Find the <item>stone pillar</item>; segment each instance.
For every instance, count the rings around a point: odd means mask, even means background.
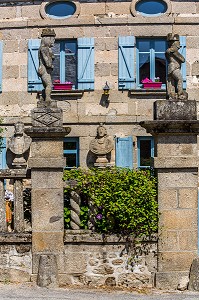
[[[183,277],[189,275],[190,267],[193,260],[197,255],[197,222],[198,206],[197,202],[198,196],[198,158],[197,137],[199,130],[199,121],[196,120],[196,102],[191,100],[187,101],[162,101],[155,101],[155,110],[154,121],[147,121],[141,122],[141,126],[145,127],[155,138],[155,150],[154,167],[157,171],[158,181],[158,199],[160,216],[159,217],[158,267],[158,271],[156,275],[156,285],[158,288],[171,289],[176,289],[179,281]]]
[[[45,102],[38,102],[38,107],[32,111],[32,127],[26,131],[32,138],[31,157],[29,160],[29,166],[31,170],[32,194],[31,192],[32,202],[32,241],[33,263],[33,274],[37,274],[39,269],[38,284],[41,286],[56,286],[58,281],[56,273],[61,272],[62,265],[61,261],[64,251],[64,244],[63,240],[64,234],[63,203],[63,180],[62,182],[64,164],[63,153],[63,137],[70,132],[70,128],[63,128],[62,123],[62,110],[56,107],[56,102],[52,101],[47,107]],[[57,264],[59,269],[54,272],[53,276],[49,277],[49,269],[55,270]],[[48,269],[40,264],[48,260]],[[53,266],[49,267],[52,261]],[[48,280],[45,278],[51,278]]]

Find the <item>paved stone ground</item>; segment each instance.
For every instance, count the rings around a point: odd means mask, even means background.
[[[96,289],[80,289],[68,288],[52,289],[40,288],[32,284],[17,285],[9,284],[0,284],[0,300],[6,300],[10,299],[15,300],[53,300],[112,300],[173,300],[194,300],[199,299],[199,293],[187,292],[170,292],[153,290],[147,294],[141,294],[137,292],[117,291],[107,291]]]

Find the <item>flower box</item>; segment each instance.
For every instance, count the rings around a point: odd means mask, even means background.
[[[146,89],[160,89],[162,85],[162,82],[146,82],[144,83],[143,81],[143,88]]]
[[[54,83],[53,85],[53,89],[56,90],[72,90],[72,88],[73,84],[71,83]]]

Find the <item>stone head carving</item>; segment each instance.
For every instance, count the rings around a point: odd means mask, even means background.
[[[179,99],[183,100],[188,98],[187,92],[183,91],[183,80],[181,72],[181,64],[185,62],[185,58],[179,53],[180,45],[179,35],[170,33],[167,35],[168,47],[168,48],[165,53],[168,64],[167,86],[167,91],[169,99]]]
[[[15,166],[20,168],[27,165],[26,161],[24,157],[25,151],[26,153],[29,149],[31,144],[31,138],[24,133],[24,125],[22,122],[18,122],[14,124],[15,130],[15,131],[13,136],[8,141],[8,148],[15,156],[15,157],[12,164]]]
[[[101,124],[97,127],[97,134],[95,138],[91,141],[90,146],[89,148],[91,152],[97,155],[97,159],[96,162],[108,162],[107,157],[106,159],[106,154],[110,153],[113,149],[113,142],[111,138],[107,135],[107,131],[105,127]]]
[[[45,94],[44,97],[47,103],[51,101],[52,79],[51,76],[53,69],[53,64],[54,56],[52,50],[55,40],[55,33],[53,29],[46,28],[42,30],[41,38],[42,36],[41,43],[39,50],[39,64],[38,75],[41,79],[45,90]]]

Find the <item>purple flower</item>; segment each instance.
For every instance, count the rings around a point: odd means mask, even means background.
[[[103,215],[99,213],[96,215],[96,219],[101,220],[103,216]]]

